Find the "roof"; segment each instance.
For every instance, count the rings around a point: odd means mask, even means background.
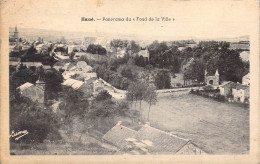
[[[73,89],[77,89],[81,87],[84,83],[84,82],[76,80],[69,78],[63,82],[63,85],[69,86],[73,88]]]
[[[17,89],[20,89],[20,91],[23,91],[27,89],[32,86],[33,86],[33,84],[28,82],[26,82],[26,83],[18,87]]]
[[[231,43],[229,49],[239,49],[248,50],[250,48],[250,44],[248,43]]]
[[[160,130],[152,127],[148,125],[145,125],[137,132],[136,139],[141,140],[147,140],[152,142],[153,144],[153,146],[148,148],[150,152],[161,153],[166,152],[171,153],[169,152],[175,153],[177,152],[190,141],[185,139],[184,139],[166,132]]]
[[[238,90],[242,89],[240,90],[245,90],[249,88],[249,86],[248,85],[236,84],[233,88]]]
[[[82,68],[84,68],[88,66],[86,62],[84,61],[78,61],[77,63],[77,67]]]
[[[248,79],[250,79],[250,73],[249,73],[244,76],[243,77],[243,78]]]
[[[229,81],[220,86],[221,87],[225,87],[230,85],[235,86],[237,84],[231,81]]]
[[[104,139],[109,142],[120,148],[125,148],[123,147],[127,146],[127,142],[126,139],[130,138],[134,138],[137,133],[137,132],[118,123],[103,136],[103,140]]]

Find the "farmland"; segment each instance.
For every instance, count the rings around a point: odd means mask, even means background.
[[[224,103],[189,94],[159,98],[157,104],[151,107],[150,118],[151,127],[153,126],[184,138],[190,139],[196,144],[207,152],[215,154],[244,154],[249,152],[249,110],[233,104]],[[142,117],[144,121],[147,121],[147,116],[148,104],[144,103],[142,107]]]

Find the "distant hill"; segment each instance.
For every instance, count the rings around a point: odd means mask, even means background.
[[[151,38],[146,36],[142,37],[143,36],[137,36],[130,34],[120,34],[114,35],[106,33],[98,33],[98,36],[94,33],[75,31],[68,31],[48,30],[43,29],[25,28],[20,28],[18,27],[19,36],[26,39],[30,41],[38,40],[38,36],[42,38],[46,41],[55,41],[59,40],[63,37],[68,40],[73,41],[84,40],[85,37],[96,37],[96,38],[100,37],[104,37],[106,39],[104,40],[120,39],[135,40],[143,45],[145,45],[149,44],[154,40],[163,41],[163,40],[167,41],[184,40],[193,40],[198,41],[205,40],[226,41],[230,42],[249,41],[249,36],[240,36],[233,38],[201,38],[188,36],[186,37],[177,37],[175,38],[171,37],[162,39],[159,35],[157,40],[156,36],[151,36]],[[14,32],[14,27],[10,27],[9,29],[10,33]]]

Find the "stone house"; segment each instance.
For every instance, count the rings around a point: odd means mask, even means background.
[[[247,98],[248,100],[250,95],[249,91],[250,87],[248,85],[236,84],[236,86],[232,88],[232,93],[234,97],[235,102],[236,101],[243,102],[245,102]]]
[[[71,87],[76,90],[79,90],[84,93],[84,97],[88,97],[92,95],[93,91],[93,86],[91,84],[85,83],[81,81],[69,78],[63,82],[62,85]]]
[[[243,76],[242,80],[242,84],[245,85],[250,85],[250,73],[246,74],[245,76]]]
[[[38,80],[34,86],[33,84],[28,82],[22,85],[17,88],[19,90],[21,94],[22,95],[29,98],[30,99],[35,102],[44,103],[44,93],[45,83],[43,82],[44,81]]]
[[[232,95],[235,101],[242,102],[246,102],[244,101],[250,97],[250,93],[249,91],[250,87],[248,85],[244,85],[239,83],[235,83],[230,81],[220,86],[220,94],[226,97],[229,95]]]
[[[232,95],[232,88],[237,84],[231,81],[229,81],[227,82],[224,84],[223,84],[219,87],[220,93],[220,95],[222,95],[226,97],[229,95]]]
[[[148,49],[144,49],[146,50],[140,50],[138,53],[139,56],[143,56],[146,61],[149,61],[149,53]]]

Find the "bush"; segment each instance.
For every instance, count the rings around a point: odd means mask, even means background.
[[[111,100],[112,96],[109,94],[107,90],[103,90],[105,91],[101,91],[97,96],[95,100],[98,101],[100,101]]]

